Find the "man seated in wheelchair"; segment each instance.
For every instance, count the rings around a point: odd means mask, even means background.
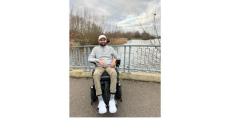
[[[105,35],[100,35],[98,38],[98,40],[99,46],[94,47],[91,53],[88,58],[88,61],[96,64],[96,66],[95,70],[93,74],[94,84],[95,82],[96,96],[97,96],[99,101],[98,105],[99,113],[102,114],[106,113],[107,111],[106,105],[102,97],[102,93],[101,86],[100,82],[101,76],[105,70],[110,76],[110,92],[109,109],[110,113],[116,113],[117,109],[115,99],[116,88],[117,80],[117,73],[115,69],[116,65],[116,60],[118,60],[120,59],[117,54],[113,47],[106,45],[108,44],[107,39]]]

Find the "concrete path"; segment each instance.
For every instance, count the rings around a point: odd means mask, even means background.
[[[97,102],[93,104],[93,106],[90,105],[90,87],[92,84],[92,79],[90,78],[70,78],[70,117],[160,117],[161,110],[160,109],[160,83],[148,82],[135,81],[129,80],[121,80],[122,90],[122,97],[123,101],[121,102],[118,101],[118,110],[116,114],[112,114],[108,113],[102,115],[98,114],[96,110],[97,106]]]

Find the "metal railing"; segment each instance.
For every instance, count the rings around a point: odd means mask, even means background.
[[[139,71],[148,72],[160,72],[161,58],[161,52],[160,48],[162,48],[158,45],[111,45],[117,52],[119,56],[121,59],[121,63],[119,69],[120,71],[127,72]],[[92,50],[95,45],[84,45],[86,46],[71,47],[70,50],[70,67],[73,68],[80,68],[89,71],[96,66],[88,62],[88,57]]]

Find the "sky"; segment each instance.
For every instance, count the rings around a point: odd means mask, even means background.
[[[70,11],[71,9],[75,12],[77,11],[79,12],[85,9],[86,9],[92,14],[103,20],[98,20],[98,24],[102,24],[100,21],[102,22],[103,21],[103,26],[105,31],[112,31],[118,29],[124,31],[138,31],[142,32],[144,30],[154,35],[155,33],[153,25],[154,25],[154,12],[156,12],[156,26],[158,33],[159,36],[160,34],[160,26],[161,28],[160,22],[161,12],[160,0],[70,0]]]

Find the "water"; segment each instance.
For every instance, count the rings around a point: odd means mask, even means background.
[[[125,69],[131,69],[128,71],[151,71],[149,72],[155,71],[159,71],[160,73],[160,47],[152,47],[155,45],[159,45],[159,42],[151,40],[130,40],[124,45],[144,45],[142,46],[128,46],[115,48],[120,56],[121,58],[121,67],[119,67],[125,71]]]

